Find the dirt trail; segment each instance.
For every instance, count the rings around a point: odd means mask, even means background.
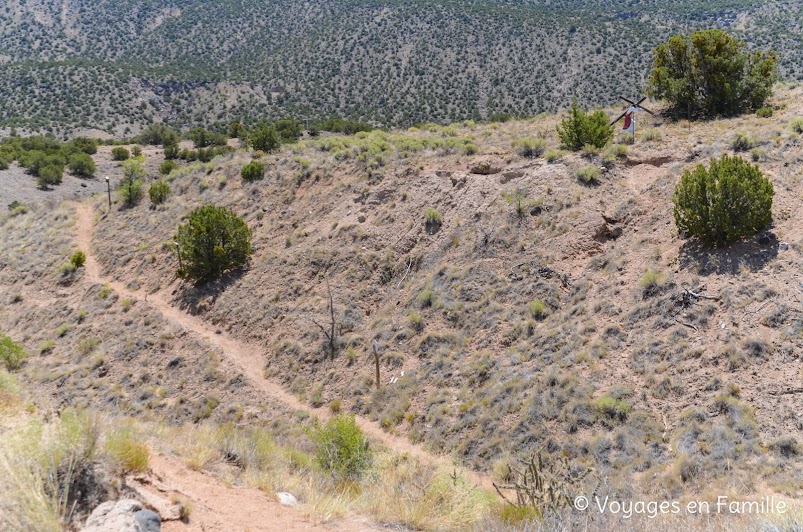
[[[218,334],[201,319],[187,314],[168,303],[160,293],[146,294],[141,291],[133,291],[127,288],[124,283],[103,277],[100,266],[92,252],[92,236],[94,225],[94,213],[90,204],[77,204],[77,234],[76,243],[86,254],[85,270],[90,281],[101,284],[107,284],[119,294],[125,297],[142,301],[158,310],[167,320],[203,338],[218,349],[235,364],[256,388],[291,408],[310,412],[322,419],[329,419],[330,413],[324,408],[314,408],[301,402],[280,385],[265,378],[263,372],[263,349],[259,346],[237,340],[224,333]],[[397,452],[410,454],[429,462],[452,465],[451,459],[444,455],[435,455],[404,438],[386,433],[378,424],[360,416],[355,416],[359,426],[369,436]],[[474,471],[465,470],[464,475],[477,485],[486,489],[493,489],[491,479]]]
[[[173,497],[186,505],[189,501],[189,519],[185,522],[178,520],[175,512],[166,520],[167,511],[163,513],[162,530],[166,532],[214,531],[225,532],[264,532],[280,530],[284,532],[340,530],[359,531],[374,530],[366,520],[359,516],[349,516],[337,519],[325,525],[317,524],[306,519],[295,509],[283,506],[259,489],[243,487],[233,487],[202,473],[190,469],[172,459],[159,455],[153,455],[150,461],[151,473],[128,480],[129,485],[137,492],[139,498],[159,509],[170,504]]]

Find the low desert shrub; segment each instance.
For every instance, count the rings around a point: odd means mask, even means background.
[[[575,100],[567,117],[563,119],[557,127],[557,131],[562,144],[566,148],[573,151],[580,151],[586,144],[602,149],[613,137],[613,129],[606,114],[600,110],[590,113],[580,109]]]
[[[366,437],[357,425],[353,415],[336,415],[324,425],[317,426],[309,431],[309,435],[315,446],[315,457],[318,464],[323,470],[337,478],[344,479],[360,479],[370,466],[371,462],[371,455]]]
[[[593,184],[597,182],[600,174],[599,168],[595,166],[588,166],[583,168],[576,171],[575,175],[580,182],[587,185]]]
[[[241,170],[241,176],[244,181],[251,182],[260,180],[264,177],[265,169],[264,164],[260,161],[254,160],[244,165]]]
[[[746,152],[756,147],[757,142],[753,137],[747,134],[743,133],[737,133],[733,140],[731,142],[731,148],[736,152]]]
[[[119,146],[112,149],[111,152],[112,159],[115,161],[124,161],[130,159],[130,154],[128,150],[123,147]]]
[[[15,342],[8,336],[0,334],[0,361],[7,370],[12,371],[16,370],[21,366],[22,362],[27,356],[22,346]]]
[[[76,269],[81,267],[85,265],[86,259],[86,254],[81,250],[77,250],[79,251],[74,252],[70,260],[72,266]]]
[[[165,181],[159,180],[151,184],[149,188],[149,194],[151,202],[156,206],[165,202],[171,193],[170,186]]]
[[[540,157],[545,151],[546,147],[546,143],[545,139],[537,137],[527,137],[519,139],[513,141],[512,146],[521,157],[531,158]]]
[[[692,171],[685,171],[673,194],[674,218],[678,229],[711,245],[724,245],[745,236],[755,233],[767,225],[771,218],[772,198],[774,194],[772,183],[763,175],[758,166],[752,165],[739,157],[724,156],[720,159],[713,159],[709,168],[699,165]]]

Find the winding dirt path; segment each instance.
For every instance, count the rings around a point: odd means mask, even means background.
[[[86,254],[85,270],[89,281],[107,285],[122,296],[144,302],[157,310],[169,321],[203,338],[218,349],[235,364],[256,388],[278,401],[295,410],[305,410],[325,420],[330,417],[330,412],[324,408],[315,408],[303,403],[278,384],[265,378],[263,372],[263,349],[259,346],[240,341],[223,332],[219,334],[200,318],[190,315],[169,304],[160,293],[146,294],[141,291],[131,291],[120,281],[104,278],[99,264],[92,251],[92,236],[94,228],[94,212],[90,204],[77,204],[76,243]],[[435,455],[404,438],[388,434],[376,423],[357,415],[356,422],[367,435],[397,452],[410,454],[430,463],[452,465],[451,459],[444,455]],[[493,489],[490,477],[466,469],[463,474],[478,486],[487,489]]]

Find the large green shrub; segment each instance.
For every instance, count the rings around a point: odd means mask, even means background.
[[[23,348],[6,335],[0,334],[0,360],[7,370],[12,371],[18,369],[23,361],[27,356]]]
[[[653,68],[648,80],[647,92],[650,97],[667,100],[673,114],[690,118],[734,115],[746,111],[761,108],[772,93],[772,86],[778,78],[776,52],[745,52],[745,43],[718,29],[693,32],[690,36],[674,36],[653,51]]]
[[[38,169],[37,182],[40,188],[46,189],[52,186],[60,184],[62,182],[63,172],[63,167],[58,165],[48,165]]]
[[[223,272],[243,266],[253,251],[251,244],[252,232],[245,222],[232,211],[224,207],[202,206],[191,213],[187,222],[179,227],[175,238],[179,263],[179,269],[177,273],[179,277],[201,283],[217,279]]]
[[[94,176],[96,169],[95,164],[91,156],[85,153],[76,153],[71,155],[69,161],[69,170],[75,175],[85,177],[90,177]]]
[[[723,245],[756,232],[770,223],[773,192],[773,186],[756,165],[752,165],[739,157],[725,155],[720,159],[713,159],[709,168],[699,165],[692,171],[686,170],[674,192],[674,218],[678,229],[698,238],[707,244]]]
[[[152,145],[173,145],[178,143],[179,138],[177,132],[170,127],[164,124],[158,124],[151,124],[140,133],[140,134],[133,138],[133,141],[139,144]]]
[[[584,146],[588,145],[598,148],[604,147],[613,137],[613,129],[606,114],[600,110],[589,113],[579,108],[575,99],[569,114],[557,127],[557,131],[562,144],[565,148],[575,151],[581,150]]]
[[[251,161],[243,166],[241,170],[241,175],[242,179],[248,182],[252,182],[257,180],[261,180],[264,176],[265,170],[264,164],[260,161]]]
[[[342,479],[348,478],[359,479],[371,465],[371,455],[366,437],[357,425],[353,415],[337,415],[331,419],[324,425],[317,427],[310,432],[310,436],[314,443],[316,460],[321,468],[336,477]]]
[[[279,148],[281,142],[278,132],[273,126],[266,124],[261,124],[253,130],[249,138],[249,143],[254,150],[259,150],[265,152],[272,152]]]

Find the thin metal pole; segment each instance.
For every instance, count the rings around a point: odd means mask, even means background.
[[[110,181],[108,176],[105,177],[107,185],[108,205],[109,213],[111,210],[111,200],[110,185]]]

